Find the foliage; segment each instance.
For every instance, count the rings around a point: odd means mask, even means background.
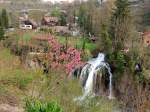
[[[150,17],[150,12],[146,13],[144,13],[143,23],[144,29],[149,29],[150,27],[149,19]]]
[[[51,13],[51,16],[58,17],[60,17],[61,14],[60,9],[56,8],[54,8]]]
[[[4,28],[8,28],[9,27],[9,23],[8,16],[6,9],[2,9],[1,18],[1,26]]]
[[[34,100],[27,99],[26,101],[25,110],[27,112],[63,112],[61,108],[59,107],[57,103],[53,102],[41,102],[40,100],[36,100],[32,99]]]
[[[107,52],[111,52],[112,48],[112,39],[111,41],[110,36],[107,30],[107,29],[106,25],[102,25],[101,32],[101,36],[100,43],[99,47],[102,48],[102,51]]]
[[[61,13],[60,9],[56,8],[52,10],[51,15],[52,16],[60,18],[59,19],[60,25],[62,26],[66,25],[67,21],[66,23],[66,16],[62,11]]]
[[[83,6],[80,6],[79,11],[78,18],[78,22],[81,28],[82,27],[83,27],[85,23],[85,18],[86,20],[85,16],[86,18],[85,13],[86,15],[85,10]]]
[[[109,20],[112,12],[112,1],[107,1],[107,4],[100,4],[102,5],[98,4],[102,1],[96,0],[88,0],[85,2],[81,2],[79,6],[78,4],[78,8],[77,6],[75,10],[76,11],[76,15],[74,15],[78,17],[78,18],[77,22],[80,27],[82,30],[83,31],[88,35],[90,32],[92,35],[99,36],[100,32],[101,28],[100,30],[102,24],[107,24],[107,25],[109,24]]]
[[[113,40],[113,44],[114,50],[121,50],[125,47],[125,43],[127,39],[129,36],[130,26],[128,25],[132,24],[129,22],[131,22],[130,13],[129,4],[128,0],[116,0],[115,4],[116,8],[114,10],[111,20],[111,26],[110,30],[111,36]]]
[[[124,54],[121,52],[115,52],[108,55],[108,62],[112,65],[115,72],[120,74],[123,73],[123,72],[125,68],[125,64],[126,62]]]
[[[78,19],[78,23],[82,30],[86,32],[87,33],[85,34],[92,33],[92,16],[89,12],[88,14],[86,7],[83,5],[81,5],[79,9]]]
[[[66,17],[65,14],[61,14],[60,17],[60,24],[61,26],[65,26],[67,23]]]
[[[0,39],[1,41],[4,37],[4,31],[3,27],[0,26]]]

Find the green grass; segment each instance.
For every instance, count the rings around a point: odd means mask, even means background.
[[[26,112],[63,112],[61,108],[56,104],[58,103],[52,102],[42,102],[39,100],[32,99],[28,99],[26,100],[26,104],[25,108]]]
[[[81,49],[82,49],[83,45],[84,39],[80,37],[68,37],[68,44],[76,48]],[[85,49],[92,51],[92,50],[96,49],[96,44],[88,41],[89,40],[85,40]],[[62,36],[56,36],[56,37],[60,43],[64,44],[65,46],[66,42],[66,37]]]

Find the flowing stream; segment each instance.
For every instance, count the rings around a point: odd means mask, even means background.
[[[83,68],[81,72],[80,79],[82,83],[83,81],[84,92],[83,96],[77,99],[82,100],[84,100],[86,97],[93,96],[95,95],[94,90],[95,89],[93,89],[95,85],[94,84],[95,78],[98,74],[98,70],[99,71],[104,68],[106,68],[108,72],[109,76],[109,94],[108,98],[111,99],[113,98],[112,91],[112,75],[111,70],[109,66],[110,65],[106,63],[105,60],[105,54],[101,53],[99,53],[97,57],[98,58],[95,58],[87,62],[87,63]]]

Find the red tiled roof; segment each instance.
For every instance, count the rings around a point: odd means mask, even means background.
[[[143,33],[143,36],[150,35],[150,29],[146,31]]]

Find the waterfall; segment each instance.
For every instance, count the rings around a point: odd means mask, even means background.
[[[87,62],[87,63],[83,68],[81,72],[80,79],[83,84],[84,90],[84,95],[78,99],[82,100],[86,98],[86,97],[95,95],[93,88],[94,88],[94,78],[98,75],[97,72],[103,68],[106,68],[108,72],[109,76],[109,94],[108,98],[111,99],[113,98],[112,91],[112,75],[111,70],[109,66],[105,61],[105,55],[103,53],[99,53],[97,57],[98,58],[95,58]]]
[[[113,99],[112,92],[112,74],[110,69],[111,68],[107,66],[107,67],[109,74],[109,99]]]

